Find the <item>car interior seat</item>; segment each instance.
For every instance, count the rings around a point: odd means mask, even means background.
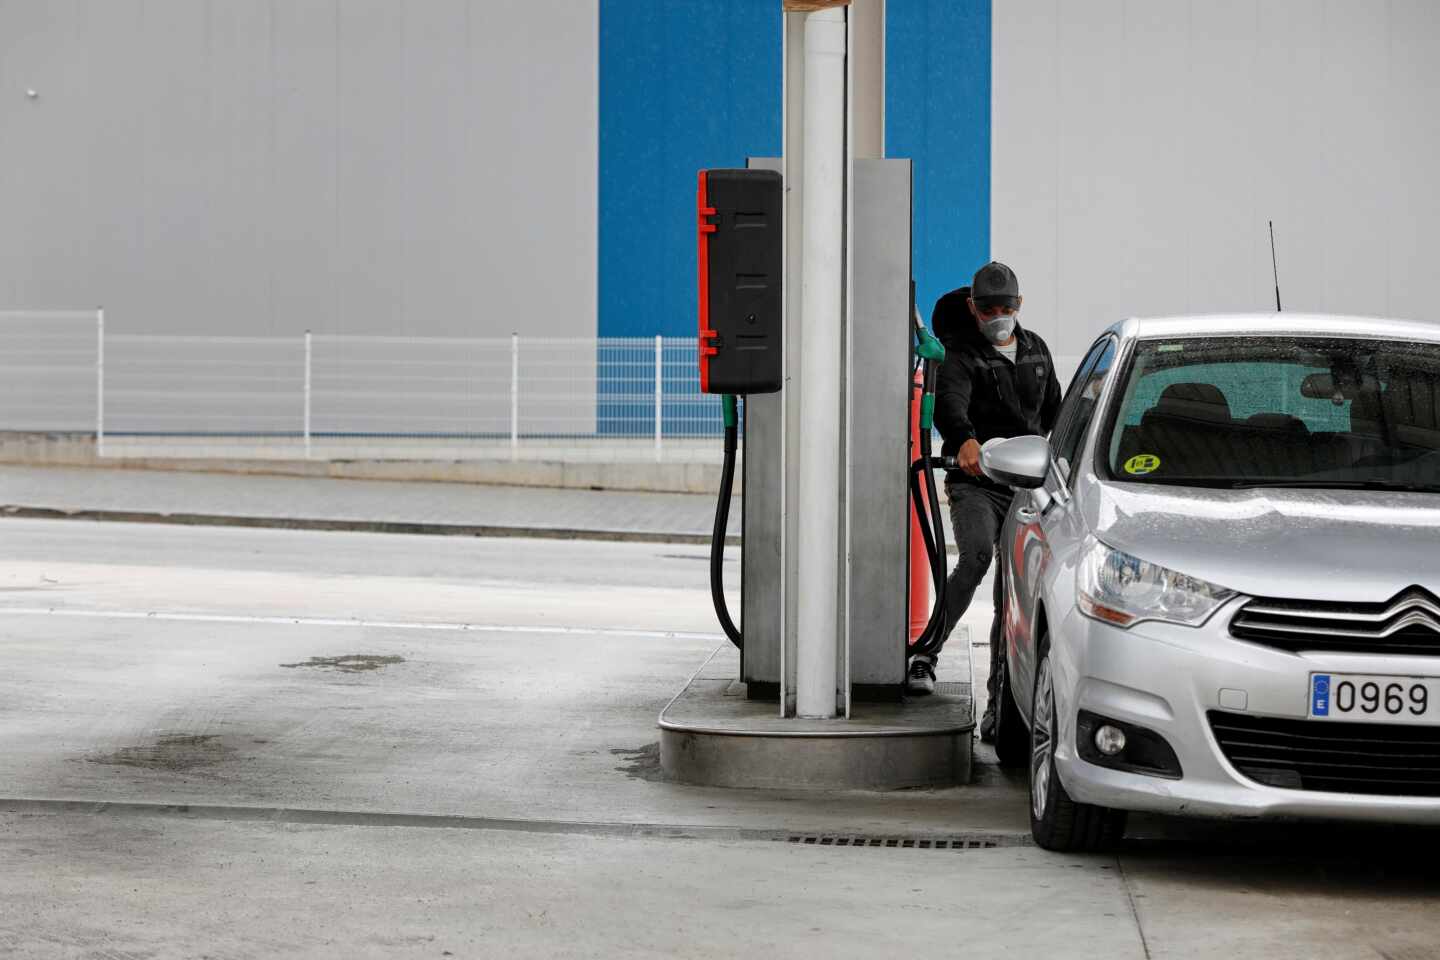
[[[1188,382],[1173,384],[1165,388],[1155,405],[1142,416],[1139,433],[1141,452],[1160,458],[1155,472],[1173,476],[1233,475],[1233,459],[1230,438],[1233,422],[1228,401],[1223,392],[1212,384]]]
[[[1416,453],[1428,450],[1440,450],[1440,376],[1425,370],[1393,370],[1381,398],[1386,423],[1397,446],[1416,448]]]
[[[1261,412],[1247,418],[1236,437],[1243,448],[1238,452],[1246,460],[1247,474],[1262,477],[1305,476],[1324,468],[1319,461],[1318,445],[1313,442],[1310,429],[1300,418],[1284,413]]]

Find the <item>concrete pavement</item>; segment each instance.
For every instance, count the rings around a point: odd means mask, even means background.
[[[722,639],[709,606],[705,549],[662,545],[444,538],[10,520],[0,572],[0,628],[9,639],[6,676],[0,678],[0,781],[27,797],[102,797],[117,801],[212,803],[214,786],[251,805],[488,816],[710,825],[733,823],[738,794],[717,789],[698,807],[689,788],[653,784],[657,714]],[[861,795],[814,810],[768,794],[743,799],[756,828],[948,831],[952,812],[933,792]],[[970,829],[1023,833],[1024,820],[984,791]],[[310,660],[351,656],[402,659],[356,673]],[[156,762],[141,775],[127,757],[158,751]],[[483,775],[450,782],[446,769],[481,770]],[[191,763],[197,747],[225,762]],[[77,762],[41,763],[56,748]]]
[[[708,544],[714,521],[714,495],[492,486],[482,484],[295,477],[224,473],[193,473],[111,468],[0,466],[0,514],[31,516],[64,515],[103,520],[150,521],[487,536],[523,535]],[[729,534],[739,536],[742,498],[736,496],[731,512]]]
[[[0,952],[11,956],[280,957],[776,957],[823,956],[868,960],[912,950],[942,956],[1055,956],[1117,960],[1143,957],[1114,864],[1068,859],[1063,867],[1034,849],[974,854],[794,847],[784,844],[585,838],[543,835],[85,817],[15,819],[0,816],[0,841],[25,868],[0,872],[5,917],[0,920]],[[1012,919],[1042,892],[1056,922],[1015,930]],[[1087,936],[1078,939],[1068,917],[1089,918]],[[985,911],[975,909],[975,890],[985,890]]]
[[[1023,782],[983,762],[973,784],[949,790],[825,794],[692,788],[659,780],[654,722],[659,710],[720,639],[708,611],[703,548],[667,545],[478,539],[19,520],[0,525],[6,544],[0,570],[0,956],[26,957],[302,957],[673,956],[937,954],[1087,957],[1427,958],[1440,938],[1429,833],[1137,822],[1120,857],[1056,857],[1029,846]],[[824,838],[975,841],[969,850],[838,846]]]

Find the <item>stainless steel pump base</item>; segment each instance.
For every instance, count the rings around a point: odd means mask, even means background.
[[[673,780],[698,785],[746,788],[821,790],[852,789],[885,790],[965,784],[970,778],[975,723],[968,644],[959,630],[948,648],[956,654],[943,658],[936,694],[889,703],[853,703],[851,719],[809,720],[780,718],[777,703],[747,699],[745,685],[738,680],[739,654],[728,642],[716,651],[659,716],[662,770]]]

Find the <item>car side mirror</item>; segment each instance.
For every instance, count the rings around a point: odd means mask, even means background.
[[[1032,435],[1010,438],[997,438],[987,441],[981,448],[980,459],[981,471],[992,481],[1016,488],[1035,489],[1043,485],[1051,463],[1051,450],[1047,439],[1043,436]]]

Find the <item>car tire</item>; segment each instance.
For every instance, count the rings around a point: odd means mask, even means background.
[[[1019,769],[1025,767],[1029,759],[1031,742],[1030,734],[1016,705],[1007,662],[1001,664],[999,688],[996,695],[999,702],[995,709],[996,725],[994,747],[999,767],[1007,769]]]
[[[1060,780],[1056,766],[1054,746],[1058,729],[1056,705],[1048,644],[1042,640],[1035,675],[1030,744],[1030,807],[1032,835],[1038,845],[1045,849],[1060,852],[1099,852],[1113,847],[1123,836],[1126,812],[1095,805],[1079,803],[1071,799]]]

